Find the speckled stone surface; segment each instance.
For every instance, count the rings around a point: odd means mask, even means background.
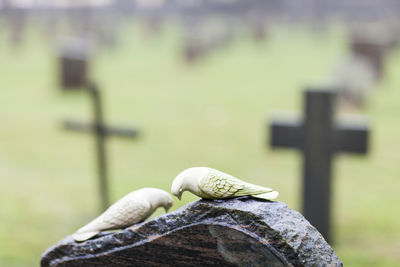
[[[93,239],[78,244],[69,236],[48,249],[43,255],[41,261],[41,266],[217,266],[343,266],[332,249],[325,241],[319,232],[299,213],[290,209],[287,205],[281,202],[271,202],[248,197],[241,197],[228,200],[201,200],[188,204],[180,209],[120,231],[102,234]]]

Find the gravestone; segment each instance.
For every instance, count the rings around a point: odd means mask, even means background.
[[[247,197],[241,197],[227,200],[200,200],[189,204],[176,211],[158,217],[152,220],[135,225],[124,230],[110,233],[103,233],[93,239],[80,243],[76,242],[69,236],[48,249],[42,256],[41,267],[52,266],[273,266],[342,266],[340,260],[318,231],[299,213],[290,209],[287,205],[281,202],[273,202]]]
[[[396,30],[387,23],[383,23],[370,22],[350,26],[348,40],[349,52],[340,62],[336,68],[332,76],[332,86],[339,89],[339,97],[342,102],[357,107],[362,107],[368,92],[377,87],[384,77],[385,71],[385,64],[388,57],[396,42]]]
[[[71,38],[63,42],[59,57],[60,63],[60,77],[59,79],[61,88],[67,90],[75,90],[80,89],[85,86],[89,83],[88,77],[89,73],[88,66],[89,57],[90,55],[87,41],[77,38]]]
[[[228,23],[211,17],[205,22],[200,22],[193,18],[182,20],[184,37],[183,54],[185,61],[189,63],[193,63],[206,56],[229,45],[234,37],[234,30],[232,22]]]
[[[351,34],[350,43],[350,48],[352,53],[354,57],[359,57],[367,61],[371,66],[374,71],[374,77],[378,82],[383,78],[384,70],[385,59],[389,48],[389,42],[388,37],[384,35],[379,33],[385,31],[382,29],[376,32],[360,31],[356,31]]]
[[[366,125],[350,125],[342,123],[335,123],[334,111],[336,92],[327,90],[306,90],[304,94],[305,103],[303,120],[298,122],[292,122],[277,120],[273,121],[269,127],[271,131],[270,140],[270,146],[274,148],[294,148],[300,150],[303,155],[303,215],[318,229],[329,243],[331,240],[330,220],[331,212],[331,187],[332,161],[335,154],[339,152],[366,154],[367,152],[368,135],[369,131]]]
[[[362,107],[364,104],[364,100],[367,94],[377,83],[376,76],[376,72],[371,63],[363,57],[351,55],[344,57],[340,64],[336,67],[331,79],[330,83],[333,87],[338,88],[338,95],[340,102],[348,104],[357,107]]]
[[[24,10],[13,8],[11,8],[6,11],[8,11],[7,16],[9,21],[10,39],[11,43],[14,48],[20,47],[20,46],[24,40],[24,36],[26,32],[26,28],[28,24],[27,19],[28,21],[28,13]]]
[[[262,10],[258,9],[250,13],[246,19],[246,20],[249,25],[250,32],[253,39],[253,40],[258,41],[264,41],[268,36],[268,27],[265,14],[263,14]]]

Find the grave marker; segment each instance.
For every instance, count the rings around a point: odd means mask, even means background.
[[[332,161],[335,154],[339,152],[366,154],[369,129],[365,126],[354,126],[337,123],[336,125],[334,118],[334,109],[336,94],[334,91],[319,90],[306,90],[304,97],[305,103],[303,120],[298,122],[272,121],[270,128],[271,132],[270,141],[271,148],[294,148],[300,150],[303,154],[303,214],[321,233],[329,243],[331,239],[330,233],[331,185]]]
[[[101,92],[94,83],[88,82],[87,73],[87,61],[86,54],[72,49],[65,53],[61,57],[61,84],[64,89],[67,88],[70,90],[85,90],[89,95],[93,106],[94,122],[92,123],[84,123],[72,121],[65,121],[64,128],[68,130],[93,133],[95,135],[96,143],[97,164],[99,183],[99,190],[101,202],[101,209],[104,210],[110,205],[109,198],[107,172],[107,162],[105,141],[108,136],[115,136],[127,138],[136,138],[138,134],[137,129],[115,128],[106,126],[104,122],[102,101],[101,96]]]
[[[82,39],[77,38],[65,40],[62,49],[61,47],[60,59],[61,63],[59,71],[59,79],[61,88],[65,90],[79,90],[85,86],[89,83],[88,78],[88,64],[90,53],[88,47],[88,43]]]
[[[241,197],[227,200],[199,200],[173,212],[162,215],[152,220],[134,225],[124,230],[108,233],[102,233],[93,239],[80,243],[76,242],[69,236],[48,249],[41,257],[41,267],[54,266],[261,266],[272,266],[276,267],[291,266],[343,266],[339,258],[317,230],[299,213],[292,210],[284,203],[259,200],[251,197]]]
[[[382,80],[384,72],[385,57],[388,51],[389,45],[388,46],[389,41],[387,37],[381,34],[365,32],[359,31],[361,32],[356,32],[351,35],[350,47],[351,51],[354,56],[363,58],[371,65],[374,71],[375,76],[374,78],[378,81]]]
[[[85,56],[81,54],[75,53],[76,54],[70,53],[64,53],[61,59],[62,68],[61,66],[62,72],[60,76],[61,88],[68,90],[75,90],[84,85],[87,84],[87,71],[88,73],[87,64],[87,60]]]

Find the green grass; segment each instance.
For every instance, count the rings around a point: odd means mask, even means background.
[[[177,30],[168,27],[159,37],[143,40],[143,34],[137,26],[125,25],[118,46],[113,49],[99,51],[94,60],[92,75],[104,92],[106,120],[112,125],[138,126],[143,134],[136,142],[110,138],[107,146],[110,162],[111,193],[113,202],[130,191],[145,186],[152,186],[169,190],[172,179],[184,168],[203,165],[216,168],[255,183],[275,188],[281,192],[280,199],[296,210],[300,207],[301,156],[295,151],[271,151],[266,145],[266,122],[279,111],[300,114],[302,106],[302,90],[306,85],[318,84],[326,78],[345,51],[345,44],[342,32],[336,28],[323,36],[314,35],[302,28],[273,30],[267,43],[255,43],[243,36],[226,48],[194,65],[187,65],[180,58],[181,41]],[[66,118],[89,120],[91,116],[90,102],[84,93],[62,93],[57,87],[56,62],[53,49],[36,27],[30,27],[22,47],[12,47],[6,43],[7,36],[4,28],[0,28],[0,204],[0,266],[29,266],[36,265],[45,249],[72,232],[97,215],[98,203],[93,154],[94,140],[88,135],[61,131],[61,122]],[[341,113],[362,113],[369,116],[372,129],[371,152],[367,158],[341,154],[335,162],[334,193],[334,214],[335,250],[347,266],[395,266],[400,260],[400,217],[398,213],[400,178],[400,74],[400,52],[397,48],[387,64],[387,75],[380,88],[370,93],[365,109],[359,111],[341,110]],[[185,192],[182,202],[176,202],[173,209],[197,198]]]

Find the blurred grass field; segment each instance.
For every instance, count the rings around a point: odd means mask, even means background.
[[[295,209],[300,209],[301,156],[298,152],[287,150],[271,151],[266,144],[267,136],[266,123],[274,114],[287,113],[299,114],[302,110],[302,89],[308,85],[316,85],[329,76],[334,66],[347,51],[343,31],[334,28],[323,36],[315,35],[302,28],[272,30],[266,42],[256,43],[243,35],[228,47],[194,65],[186,65],[181,58],[181,45],[179,32],[172,28],[165,29],[162,35],[151,39],[143,39],[144,35],[136,25],[125,25],[116,48],[99,51],[93,62],[92,76],[104,91],[105,116],[110,125],[138,126],[142,133],[139,139],[132,141],[110,138],[107,145],[110,165],[111,193],[113,202],[132,190],[147,186],[158,187],[169,191],[172,179],[183,169],[193,166],[210,166],[255,183],[278,189],[281,194],[279,199]],[[96,216],[99,207],[94,161],[94,140],[90,135],[66,132],[61,129],[62,121],[67,118],[85,121],[91,119],[91,108],[88,96],[83,93],[63,93],[57,86],[57,63],[52,45],[43,39],[43,35],[34,24],[29,28],[21,47],[12,47],[7,41],[7,32],[0,28],[0,266],[36,266],[44,250]],[[339,113],[361,113],[369,116],[372,130],[369,157],[341,155],[336,158],[334,181],[334,248],[346,266],[398,266],[400,262],[400,218],[398,206],[400,202],[400,74],[400,49],[395,49],[388,61],[385,81],[369,95],[364,109],[358,111],[346,109]],[[182,202],[175,201],[174,209],[197,198],[185,192]]]

